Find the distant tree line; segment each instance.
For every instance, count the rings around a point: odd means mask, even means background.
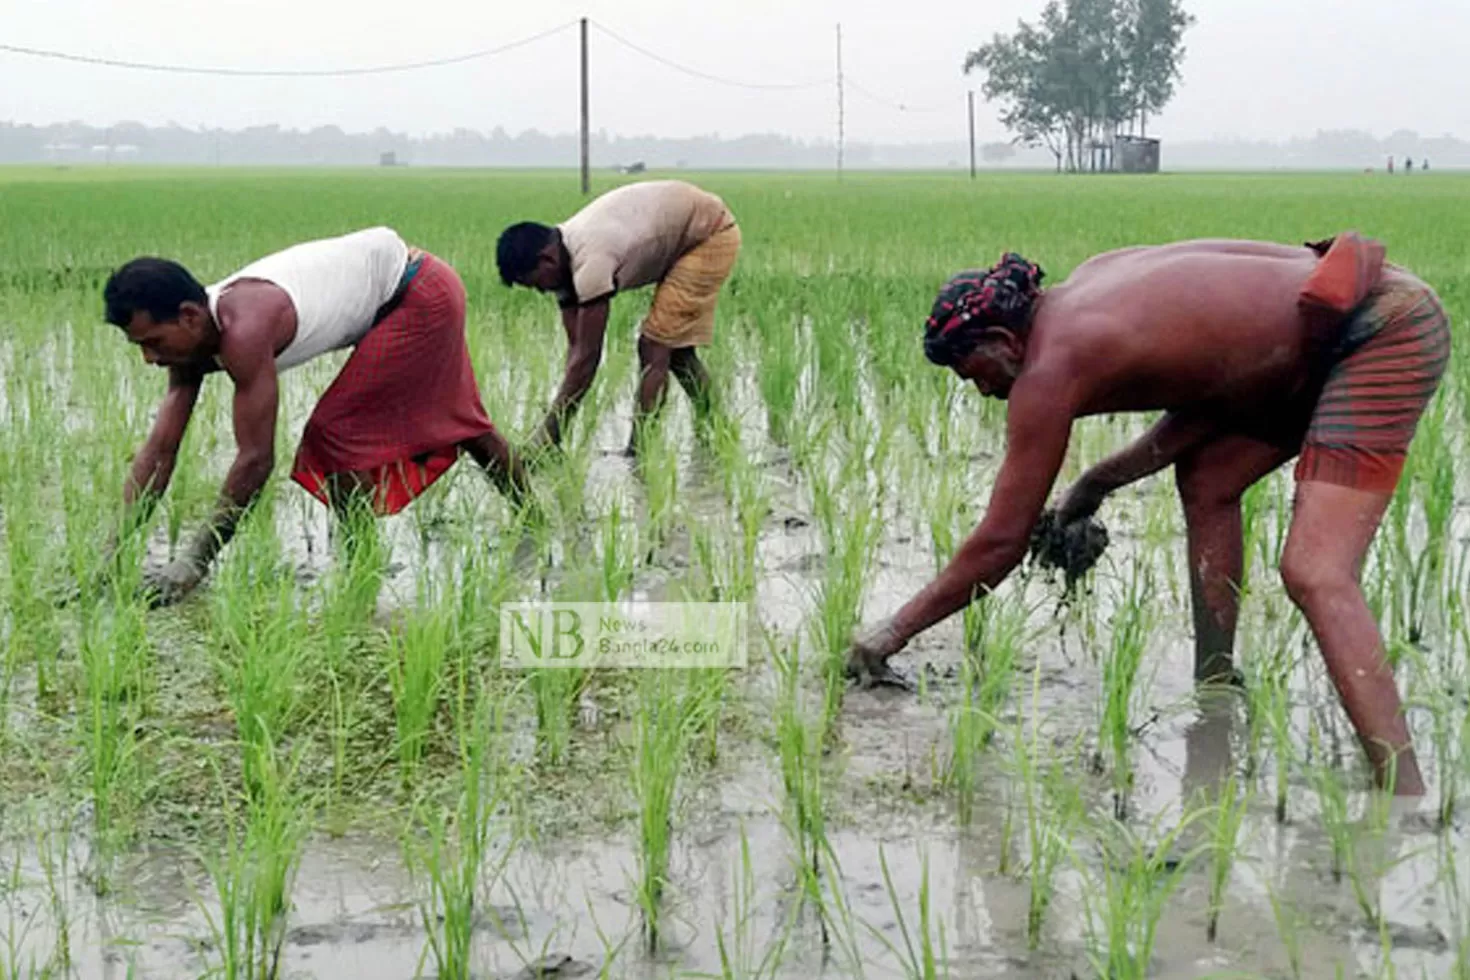
[[[1095,148],[1110,146],[1122,131],[1146,136],[1148,118],[1161,110],[1173,96],[1184,52],[1183,34],[1194,21],[1178,0],[1050,0],[1036,23],[1021,22],[1014,34],[997,34],[965,57],[964,72],[984,74],[983,95],[1001,105],[1000,120],[1022,145],[1045,148],[1053,155],[1057,169],[1085,169]]]
[[[67,166],[77,164],[165,164],[243,166],[377,166],[383,153],[393,153],[398,163],[416,166],[500,167],[575,167],[579,143],[575,134],[463,130],[422,138],[383,129],[353,133],[331,126],[302,131],[267,125],[238,130],[174,126],[150,127],[128,122],[105,128],[72,122],[40,126],[0,122],[0,162]],[[1339,130],[1283,141],[1169,141],[1165,153],[1169,168],[1264,169],[1382,168],[1388,156],[1432,159],[1435,171],[1470,166],[1470,144],[1449,135],[1430,137],[1402,129],[1382,139],[1364,131]],[[643,160],[650,169],[832,169],[836,150],[830,142],[797,140],[778,135],[675,139],[594,134],[593,162],[600,170]],[[852,168],[965,169],[969,146],[960,140],[905,144],[849,143],[846,161]],[[991,141],[978,147],[983,162],[990,167],[1051,168],[1055,163],[1050,151]]]

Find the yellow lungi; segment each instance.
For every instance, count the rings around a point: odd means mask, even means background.
[[[741,234],[732,218],[728,225],[678,259],[656,288],[650,310],[640,330],[644,337],[673,348],[707,346],[713,339],[714,315],[720,290],[732,271],[741,245]]]

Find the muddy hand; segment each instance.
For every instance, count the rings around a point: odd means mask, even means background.
[[[1049,512],[1057,526],[1064,527],[1077,521],[1092,517],[1107,497],[1085,478],[1081,478],[1071,485],[1063,495],[1056,507]]]
[[[847,677],[857,681],[865,688],[884,686],[894,687],[911,692],[917,689],[914,682],[895,671],[887,661],[904,646],[889,620],[885,620],[859,636],[849,649],[845,668]]]
[[[145,574],[142,591],[152,609],[172,605],[180,601],[193,591],[203,579],[203,570],[188,560],[178,559],[159,569]]]

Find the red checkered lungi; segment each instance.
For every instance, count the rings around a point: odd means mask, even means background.
[[[293,465],[292,479],[323,502],[328,502],[327,479],[335,474],[359,474],[368,478],[374,489],[374,510],[383,515],[402,510],[456,462],[459,443],[494,430],[481,401],[467,349],[465,330],[466,290],[452,266],[427,253],[398,305],[365,335],[311,414]]]

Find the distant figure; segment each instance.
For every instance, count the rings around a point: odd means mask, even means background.
[[[1389,175],[1393,175],[1394,171],[1394,160],[1393,156],[1389,156],[1387,162],[1387,171]]]
[[[643,322],[638,343],[641,378],[629,453],[634,453],[642,424],[661,406],[670,370],[688,395],[702,424],[712,407],[709,378],[696,349],[711,344],[718,296],[735,263],[742,237],[734,215],[720,198],[686,182],[665,180],[629,184],[602,195],[556,228],[525,221],[504,230],[497,245],[497,263],[502,282],[556,295],[568,341],[565,376],[543,424],[526,448],[528,456],[560,443],[564,425],[590,387],[599,367],[612,297],[618,293],[657,283],[651,307]]]
[[[1163,417],[1135,443],[1091,467],[1062,497],[1049,521],[1064,528],[1093,515],[1108,495],[1172,464],[1184,511],[1195,622],[1196,676],[1201,681],[1231,677],[1242,568],[1241,497],[1248,488],[1295,456],[1296,500],[1279,568],[1288,594],[1305,614],[1345,709],[1382,784],[1410,796],[1424,790],[1382,635],[1358,581],[1364,557],[1398,484],[1420,415],[1438,387],[1450,353],[1450,327],[1435,292],[1404,269],[1385,263],[1383,246],[1350,233],[1302,249],[1257,242],[1202,241],[1126,249],[1086,260],[1065,283],[1043,292],[1041,268],[1011,253],[993,268],[959,274],[940,291],[924,331],[925,355],[1007,404],[1007,445],[984,518],[941,573],[891,617],[868,630],[850,649],[849,671],[877,682],[896,678],[886,662],[918,634],[995,589],[1024,558],[1068,449],[1075,418],[1163,409]]]
[[[1404,166],[1405,173],[1412,173],[1414,165],[1412,158],[1406,158]]]
[[[212,520],[196,534],[182,556],[144,580],[154,605],[183,599],[198,583],[274,470],[280,373],[334,350],[355,348],[307,421],[291,475],[303,488],[339,513],[359,500],[381,515],[401,510],[453,465],[462,451],[472,456],[515,501],[523,498],[524,471],[485,413],[469,357],[465,333],[465,288],[453,268],[433,255],[407,245],[394,230],[380,226],[335,238],[304,243],[263,258],[207,289],[178,263],[148,256],[127,262],[110,277],[104,289],[105,315],[139,349],[145,362],[167,370],[168,384],[147,440],[134,458],[124,489],[125,506],[147,512],[168,487],[178,452],[206,376],[222,371],[233,384],[233,419],[237,449]]]
[[[1422,161],[1421,168],[1421,172],[1428,172],[1430,168],[1429,160],[1426,158]]]

